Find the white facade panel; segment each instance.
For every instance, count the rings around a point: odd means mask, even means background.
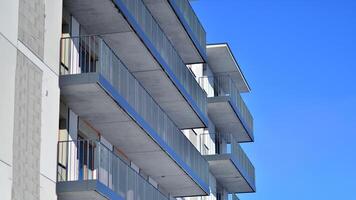
[[[12,167],[0,161],[0,196],[2,200],[11,200],[11,195],[12,177]]]
[[[57,200],[56,191],[56,183],[51,180],[50,180],[46,177],[41,174],[40,179],[40,200]]]
[[[18,17],[19,1],[17,0],[0,0],[0,33],[6,37],[11,43],[16,44],[17,40],[18,32]]]
[[[3,82],[0,85],[1,94],[2,98],[0,98],[0,125],[2,129],[0,133],[1,141],[0,149],[0,160],[12,166],[12,148],[13,138],[14,116],[14,108],[15,86],[15,80],[16,58],[17,52],[15,47],[10,44],[4,37],[0,35],[0,51],[1,67],[2,71],[0,74],[0,80]]]
[[[51,0],[46,0],[45,3],[45,21],[44,54],[44,61],[57,75],[59,72],[59,61],[60,43],[61,34],[62,12],[62,0],[55,1]]]
[[[59,102],[60,94],[58,84],[58,76],[52,72],[48,71],[43,71],[42,88],[42,104],[41,141],[41,173],[53,181],[57,180],[56,179],[56,162],[58,133],[59,121]]]

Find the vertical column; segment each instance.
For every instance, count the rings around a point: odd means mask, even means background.
[[[71,42],[72,44],[70,45],[71,47],[70,53],[71,52],[70,58],[71,56],[70,69],[70,74],[75,74],[80,73],[80,68],[79,64],[80,60],[79,61],[80,44],[80,40],[78,36],[80,35],[80,25],[78,21],[73,17],[71,17],[71,37],[75,37],[74,38]]]
[[[68,129],[69,134],[68,136],[68,140],[73,142],[68,143],[68,147],[67,170],[67,174],[68,180],[77,180],[78,176],[79,162],[77,155],[79,146],[77,141],[78,137],[78,116],[71,110],[69,110]]]

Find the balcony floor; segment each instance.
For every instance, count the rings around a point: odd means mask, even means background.
[[[255,187],[250,185],[250,184],[240,171],[239,167],[236,160],[229,154],[220,154],[216,155],[208,155],[204,156],[207,160],[209,164],[209,168],[211,172],[216,178],[218,183],[226,189],[228,193],[248,193],[255,192]]]
[[[142,117],[137,114],[129,104],[102,76],[97,73],[86,73],[88,74],[66,75],[60,77],[61,98],[73,111],[90,124],[114,145],[119,147],[131,160],[148,174],[154,178],[165,190],[175,196],[196,195],[202,195],[206,194],[207,186],[199,180],[195,174],[187,164],[176,154],[172,148],[168,146],[158,134],[146,123]]]
[[[237,138],[238,142],[250,142],[254,140],[246,130],[234,107],[232,103],[230,103],[230,96],[220,96],[218,97],[208,97],[208,114],[210,118],[214,123],[216,127],[220,133],[231,133]]]
[[[207,117],[201,110],[174,74],[172,70],[161,64],[165,63],[163,59],[151,42],[131,15],[127,14],[127,9],[124,17],[117,7],[122,6],[123,0],[89,0],[85,1],[81,0],[64,0],[64,6],[79,22],[84,28],[88,34],[95,35],[101,35],[105,41],[127,67],[129,70],[173,121],[179,129],[206,127],[208,123]]]

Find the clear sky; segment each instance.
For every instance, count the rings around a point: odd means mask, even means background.
[[[257,193],[240,195],[240,200],[356,200],[356,194],[356,4],[356,0],[199,0],[192,3],[207,32],[208,43],[228,42],[232,49],[252,89],[251,93],[243,96],[254,117],[256,142],[242,145],[256,168]]]

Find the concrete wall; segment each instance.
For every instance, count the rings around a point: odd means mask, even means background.
[[[59,92],[58,81],[59,59],[59,42],[61,30],[62,1],[38,0],[0,0],[0,55],[2,72],[0,76],[2,83],[0,87],[2,94],[0,100],[0,125],[3,129],[0,133],[0,200],[21,199],[52,200],[57,199],[55,191],[56,169],[56,151],[59,110]]]
[[[44,49],[44,32],[45,26],[44,28],[45,22],[45,0],[19,0],[18,31],[18,39],[24,43],[28,48],[38,56],[43,59]]]
[[[15,104],[14,119],[15,117],[13,136],[13,170],[12,177],[13,181],[12,186],[12,200],[21,200],[25,199],[32,200],[37,200],[40,196],[40,178],[41,126],[41,93],[42,71],[33,64],[28,58],[18,51],[17,54],[17,60],[15,80]]]

